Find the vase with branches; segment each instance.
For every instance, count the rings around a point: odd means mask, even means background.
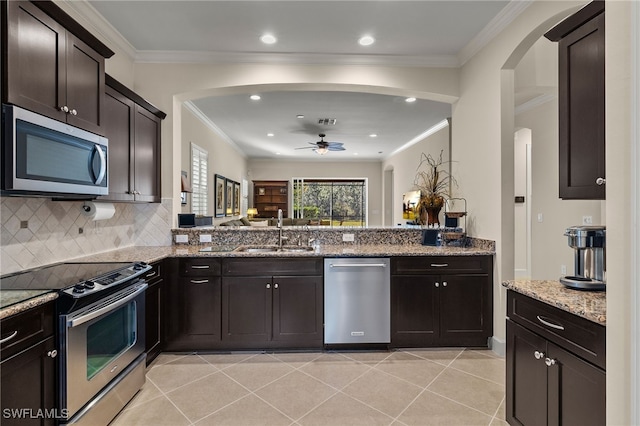
[[[440,211],[444,205],[445,199],[451,197],[450,190],[452,184],[458,185],[455,179],[444,166],[450,161],[443,161],[443,151],[442,149],[437,159],[429,154],[421,153],[420,161],[416,171],[416,175],[414,181],[414,187],[420,191],[420,199],[416,207],[416,220],[423,225],[430,225],[440,224],[439,219],[439,215]]]

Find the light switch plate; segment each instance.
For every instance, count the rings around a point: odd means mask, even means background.
[[[212,240],[212,235],[208,234],[201,234],[199,237],[199,239],[200,243],[204,243],[211,242]]]
[[[188,243],[188,235],[180,234],[176,235],[175,236],[175,242],[178,243]]]

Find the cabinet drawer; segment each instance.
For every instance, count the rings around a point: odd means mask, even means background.
[[[421,257],[396,257],[392,258],[391,269],[391,273],[397,275],[405,275],[431,273],[439,274],[446,273],[489,273],[491,265],[491,256],[423,256]]]
[[[0,345],[0,359],[3,360],[15,354],[48,337],[53,335],[54,331],[54,314],[55,316],[54,301],[46,304],[15,315],[0,321],[0,340],[5,340]]]
[[[250,276],[297,275],[323,275],[323,260],[320,256],[310,258],[243,258],[231,258],[223,259],[223,274],[227,276]]]
[[[148,271],[143,277],[147,282],[151,286],[162,280],[163,262],[156,262],[149,265],[153,268]]]
[[[179,274],[182,276],[219,276],[221,272],[221,265],[219,259],[209,258],[180,258],[178,263],[179,265]]]
[[[507,314],[508,318],[543,337],[572,352],[576,355],[604,369],[606,368],[606,327],[518,293],[508,290],[507,299]]]

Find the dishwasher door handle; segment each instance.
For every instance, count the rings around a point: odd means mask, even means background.
[[[350,264],[345,263],[335,264],[331,263],[330,266],[331,268],[338,267],[380,267],[385,268],[387,264],[381,263],[362,264],[358,263]]]

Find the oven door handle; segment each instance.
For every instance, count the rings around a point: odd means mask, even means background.
[[[83,324],[120,307],[126,304],[145,291],[148,285],[146,283],[136,286],[132,289],[128,289],[114,296],[112,300],[103,305],[96,306],[95,308],[87,310],[86,314],[74,318],[67,322],[67,328],[73,328]]]

